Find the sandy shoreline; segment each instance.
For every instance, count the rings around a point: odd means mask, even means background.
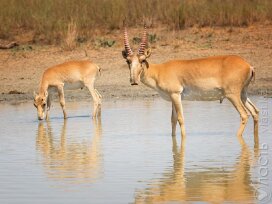
[[[11,103],[22,102],[32,100],[33,91],[37,91],[40,79],[44,70],[49,67],[66,61],[86,59],[84,49],[86,49],[90,59],[99,65],[102,69],[102,73],[96,82],[96,87],[99,91],[105,100],[118,100],[139,98],[143,99],[148,98],[155,98],[159,97],[157,93],[143,85],[131,87],[129,83],[129,73],[128,68],[121,54],[123,48],[122,41],[122,34],[118,32],[109,36],[116,41],[116,46],[109,48],[95,48],[88,44],[83,45],[72,51],[63,51],[60,47],[54,46],[46,46],[30,45],[32,49],[25,49],[26,45],[21,46],[15,50],[0,50],[0,103]],[[188,29],[178,32],[172,32],[161,30],[150,30],[149,33],[157,33],[159,37],[155,43],[151,44],[152,52],[149,63],[159,63],[174,59],[190,59],[208,56],[231,54],[238,55],[246,59],[255,68],[256,74],[256,78],[255,82],[250,84],[249,90],[249,94],[260,95],[264,92],[271,96],[272,94],[272,34],[272,25],[259,26],[244,28],[226,28],[194,28]],[[91,100],[90,95],[87,90],[81,90],[77,91],[67,91],[65,95],[67,101],[87,100]],[[136,35],[141,32],[137,30],[130,31],[131,37]]]

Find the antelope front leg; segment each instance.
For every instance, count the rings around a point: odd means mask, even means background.
[[[172,113],[171,117],[172,129],[172,136],[176,136],[176,126],[178,119],[174,103],[172,101]]]
[[[176,112],[177,116],[177,120],[179,123],[181,130],[181,135],[183,140],[185,140],[186,135],[185,134],[185,128],[184,123],[183,110],[181,101],[181,97],[180,93],[173,93],[172,95],[171,93],[172,104],[174,105]]]
[[[65,102],[64,93],[63,86],[59,86],[58,89],[59,96],[60,102],[61,107],[62,107],[64,118],[65,120],[67,117],[66,111],[65,108],[66,110],[65,106]]]
[[[47,107],[46,116],[46,120],[49,120],[49,114],[51,106],[51,101],[50,94],[48,94],[47,101]]]

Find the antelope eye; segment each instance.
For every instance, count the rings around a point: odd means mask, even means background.
[[[45,107],[47,105],[44,103],[43,102],[42,107]]]

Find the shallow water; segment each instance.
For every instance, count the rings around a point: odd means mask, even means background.
[[[170,203],[182,203],[186,201],[201,203],[213,202],[218,203],[224,202],[235,203],[265,203],[271,198],[272,184],[272,150],[271,129],[272,100],[261,97],[253,97],[253,101],[260,108],[259,146],[254,143],[252,118],[250,119],[244,134],[244,140],[239,140],[235,135],[239,125],[239,116],[231,104],[226,101],[222,104],[218,102],[184,102],[184,111],[187,136],[186,143],[181,143],[180,136],[180,128],[176,138],[171,138],[171,104],[161,99],[157,99],[153,101],[119,101],[103,103],[101,120],[93,120],[89,117],[91,110],[91,105],[86,102],[73,102],[67,103],[67,112],[70,117],[64,122],[59,105],[54,102],[50,122],[39,122],[36,118],[36,113],[32,103],[25,103],[17,105],[0,104],[1,143],[0,154],[0,203]]]

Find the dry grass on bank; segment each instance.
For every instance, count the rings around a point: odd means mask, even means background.
[[[164,26],[170,29],[181,29],[195,25],[200,26],[245,26],[257,22],[272,21],[272,0],[162,0],[139,0],[135,1],[125,0],[48,0],[2,0],[0,3],[0,39],[4,39],[11,40],[23,32],[28,33],[30,43],[62,44],[69,49],[75,46],[76,41],[83,42],[88,40],[97,35],[97,30],[103,30],[107,32],[112,30],[121,28],[123,21],[126,17],[129,27],[141,26],[144,18],[149,26],[154,28],[160,26]]]

